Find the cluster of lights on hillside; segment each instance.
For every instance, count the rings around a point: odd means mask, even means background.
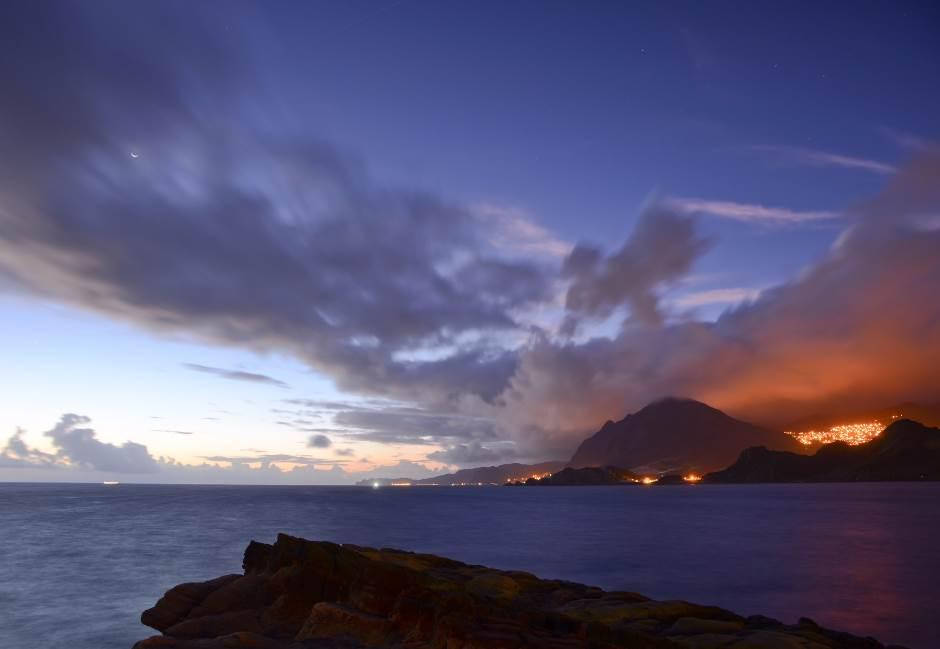
[[[539,480],[554,475],[550,472],[542,472],[544,473],[533,474],[527,477],[527,478],[531,477],[532,478],[539,479]]]
[[[840,441],[852,445],[857,445],[867,443],[879,435],[887,426],[878,420],[867,422],[836,425],[824,430],[786,431],[784,432],[793,437],[803,445],[824,444]],[[892,420],[897,419],[902,415],[893,415]]]
[[[419,484],[409,481],[404,481],[384,482],[377,480],[372,483],[372,487],[376,489],[384,487],[439,486],[445,486],[438,483],[427,483]],[[523,477],[506,480],[507,484],[518,481],[523,483],[529,479],[541,480],[550,477],[553,473],[547,472],[527,475]],[[659,476],[643,476],[636,478],[632,478],[628,481],[645,485],[655,484],[660,480]],[[690,473],[682,475],[682,480],[687,483],[696,483],[702,480],[702,476],[694,473]],[[460,483],[452,483],[446,486],[493,486],[495,483],[473,482],[464,482]]]

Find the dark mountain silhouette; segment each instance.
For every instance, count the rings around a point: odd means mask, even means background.
[[[609,421],[596,433],[581,444],[568,464],[574,468],[615,465],[640,473],[691,471],[702,473],[726,467],[746,448],[759,445],[781,450],[800,452],[799,444],[788,435],[735,419],[703,403],[689,399],[667,398],[653,403],[617,422]]]
[[[524,480],[531,476],[549,474],[561,469],[567,464],[562,461],[551,461],[535,464],[529,464],[513,463],[494,466],[472,468],[459,470],[453,473],[415,481],[418,485],[492,484],[500,485],[512,480]]]
[[[508,483],[512,485],[563,486],[585,486],[631,484],[636,483],[640,477],[635,473],[614,467],[605,467],[565,468],[541,479],[530,478],[524,482],[516,481]]]
[[[536,464],[511,463],[496,466],[480,467],[459,470],[453,473],[436,476],[424,479],[396,478],[368,479],[357,482],[357,486],[373,486],[406,485],[440,485],[444,486],[459,485],[491,484],[501,485],[509,481],[524,480],[532,476],[541,476],[552,473],[565,467],[566,463],[562,461],[550,461]]]
[[[726,469],[707,475],[704,480],[711,482],[817,482],[940,480],[940,429],[927,427],[915,421],[903,419],[892,424],[877,437],[869,442],[854,447],[840,441],[826,445],[810,456],[769,450],[762,447],[749,448],[742,452],[737,461]]]

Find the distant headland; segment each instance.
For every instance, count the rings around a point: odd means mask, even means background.
[[[801,422],[794,431],[778,432],[740,420],[698,401],[671,397],[658,400],[617,422],[609,421],[581,443],[570,460],[533,464],[509,464],[468,469],[420,480],[404,478],[363,480],[359,486],[472,486],[495,485],[528,486],[664,485],[741,482],[917,481],[940,479],[940,430],[901,417],[902,408],[881,410],[875,415],[891,423],[884,425],[870,417],[865,423],[847,424]],[[934,409],[907,404],[904,409],[931,417]]]

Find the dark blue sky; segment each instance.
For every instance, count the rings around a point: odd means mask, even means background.
[[[524,206],[567,239],[621,239],[629,230],[638,207],[652,191],[810,210],[838,210],[879,188],[884,178],[863,171],[838,169],[824,175],[757,147],[800,147],[895,164],[910,154],[891,136],[937,137],[940,94],[940,12],[928,3],[652,3],[644,7],[622,3],[520,2],[498,3],[298,3],[287,12],[284,3],[265,7],[269,30],[262,42],[273,63],[264,71],[319,132],[358,151],[376,174],[466,200],[495,200]],[[746,266],[759,282],[768,282],[816,257],[835,231],[790,234],[758,256],[742,249],[742,244],[759,245],[762,234],[736,232],[725,228],[714,254],[736,267]]]

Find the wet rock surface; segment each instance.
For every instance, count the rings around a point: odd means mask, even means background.
[[[356,649],[364,647],[415,649],[563,649],[620,647],[642,649],[885,649],[880,642],[823,628],[806,618],[791,626],[762,616],[743,617],[720,608],[679,601],[658,601],[630,592],[611,592],[571,582],[540,579],[528,573],[496,570],[435,556],[306,540],[281,534],[273,545],[252,542],[245,551],[242,575],[228,575],[205,582],[181,584],[168,591],[154,607],[141,614],[143,623],[163,633],[136,643],[133,649]]]

